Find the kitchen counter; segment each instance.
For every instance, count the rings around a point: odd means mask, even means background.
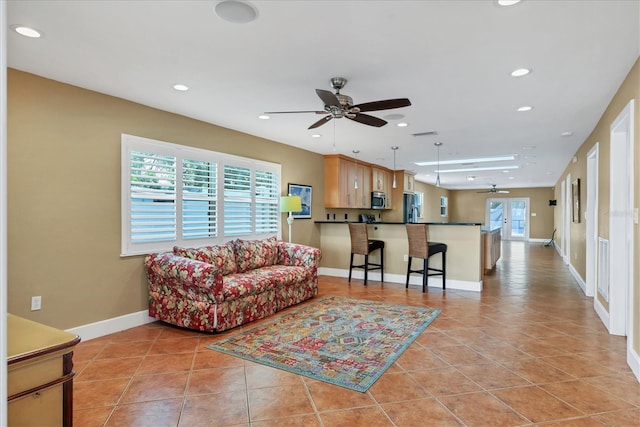
[[[458,289],[478,292],[482,290],[482,275],[484,271],[482,223],[468,222],[449,223],[441,222],[422,222],[429,226],[429,240],[447,244],[447,289]],[[318,274],[342,277],[348,277],[350,253],[350,236],[346,225],[357,221],[314,221],[320,229],[320,245],[323,255]],[[369,238],[385,241],[385,270],[384,274],[385,282],[405,283],[407,267],[408,241],[404,222],[391,222],[380,221],[369,223]],[[441,277],[436,276],[428,278],[430,287],[442,287]],[[410,285],[421,286],[421,275],[411,275]],[[429,260],[433,268],[440,268],[441,257],[436,256]],[[380,272],[372,272],[369,276],[371,281],[379,280]],[[353,270],[353,278],[362,278],[362,270]],[[379,262],[377,251],[369,257],[372,262]],[[419,260],[414,260],[413,268],[417,268]]]
[[[416,222],[420,224],[435,225],[462,226],[482,226],[482,223],[464,222]],[[341,224],[356,223],[360,223],[360,221],[314,221],[314,223],[319,224]],[[373,225],[404,225],[406,222],[393,222],[376,221],[366,223],[368,224]]]

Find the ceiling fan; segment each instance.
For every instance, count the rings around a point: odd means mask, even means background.
[[[408,98],[401,98],[376,101],[353,105],[353,101],[351,97],[340,93],[340,89],[347,83],[347,79],[342,77],[334,77],[330,79],[332,88],[336,90],[335,94],[329,91],[320,89],[316,89],[316,93],[324,104],[324,110],[320,111],[311,110],[309,111],[291,111],[265,112],[265,114],[310,113],[321,114],[325,114],[325,116],[311,125],[308,129],[313,129],[319,127],[335,118],[337,119],[344,117],[366,125],[377,127],[384,126],[387,122],[379,118],[366,114],[361,114],[364,112],[384,110],[404,107],[412,105]]]
[[[476,192],[479,193],[483,193],[502,194],[507,194],[510,192],[506,190],[499,190],[496,188],[496,184],[492,184],[492,188],[487,190],[479,191]]]

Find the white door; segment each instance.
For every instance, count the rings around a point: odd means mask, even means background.
[[[501,227],[501,238],[504,240],[529,240],[529,235],[528,206],[529,202],[529,198],[488,198],[486,208],[486,219],[485,223],[493,229],[497,227]]]
[[[599,151],[599,145],[597,142],[587,155],[587,182],[586,205],[585,213],[586,227],[586,287],[584,291],[586,295],[591,297],[595,295],[598,261],[597,257],[598,241],[598,173]]]

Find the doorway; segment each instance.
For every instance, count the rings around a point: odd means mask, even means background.
[[[529,241],[529,227],[528,214],[529,198],[488,198],[486,204],[486,213],[485,224],[489,225],[491,229],[501,227],[501,236],[502,240],[512,240]]]
[[[611,334],[633,336],[633,326],[630,320],[633,295],[633,248],[634,234],[633,223],[634,187],[633,183],[634,171],[633,123],[634,115],[634,100],[631,100],[612,123],[610,129],[610,198],[609,231],[610,266],[609,322],[608,329]],[[629,347],[632,340],[628,340]]]
[[[587,155],[587,179],[585,216],[586,226],[586,288],[584,289],[585,295],[591,297],[595,295],[595,292],[598,270],[597,250],[598,246],[598,168],[599,156],[599,145],[597,142]]]

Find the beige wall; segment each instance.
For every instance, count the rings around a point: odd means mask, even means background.
[[[319,228],[312,223],[323,210],[323,159],[320,155],[98,93],[9,69],[8,78],[8,312],[63,329],[80,326],[147,309],[147,294],[141,256],[120,258],[120,134],[124,133],[273,162],[282,164],[282,188],[284,193],[288,182],[312,185],[314,193],[313,219],[297,219],[293,225],[294,242],[320,246]],[[42,295],[42,311],[29,312],[31,296]]]
[[[550,239],[554,228],[554,207],[549,205],[549,200],[555,198],[553,188],[510,188],[508,194],[479,193],[475,190],[457,190],[450,193],[450,222],[485,222],[485,212],[486,200],[490,198],[529,198],[530,239]]]
[[[578,178],[581,182],[580,200],[581,202],[580,211],[584,212],[586,205],[586,156],[597,142],[599,146],[598,183],[598,236],[609,239],[610,162],[610,125],[630,100],[635,99],[634,138],[634,207],[638,210],[640,203],[640,58],[634,65],[616,93],[593,131],[577,151],[575,155],[576,161],[569,164],[563,173],[556,186],[556,197],[560,203],[561,194],[560,183],[571,173],[571,182]],[[572,266],[582,278],[586,281],[586,245],[585,241],[586,227],[583,217],[580,222],[571,224],[571,237],[569,258]],[[640,354],[640,317],[640,262],[636,262],[634,270],[634,289],[635,299],[632,310],[632,321],[636,327],[636,336],[632,338],[634,351]],[[640,227],[634,223],[634,252],[636,260],[640,260]],[[559,207],[555,217],[555,221],[559,236],[562,236],[563,223]],[[597,297],[604,307],[608,309],[608,305],[598,292]]]

